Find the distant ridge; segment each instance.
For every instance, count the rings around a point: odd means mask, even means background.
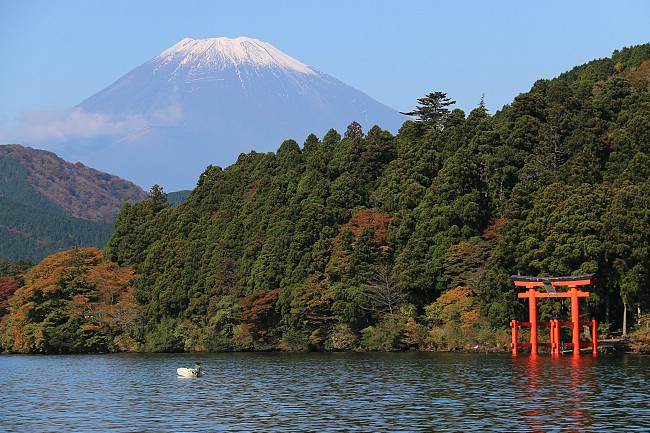
[[[87,167],[80,163],[73,164],[63,160],[53,153],[17,145],[0,145],[0,258],[39,260],[52,253],[78,246],[103,246],[113,230],[113,223],[123,203],[141,201],[149,197],[144,191],[135,185],[118,177]]]
[[[102,221],[111,222],[115,220],[120,209],[125,202],[138,202],[146,199],[148,195],[145,191],[132,183],[113,175],[86,166],[78,162],[73,164],[62,159],[54,153],[14,144],[15,145],[0,145],[0,156],[11,157],[20,162],[27,172],[27,178],[34,189],[54,204],[68,211],[73,217],[96,221]]]
[[[133,181],[147,190],[156,182],[168,191],[193,188],[199,176],[208,165],[227,166],[235,162],[240,153],[276,151],[285,139],[294,139],[301,144],[311,132],[322,138],[331,127],[342,133],[355,120],[367,131],[375,124],[395,134],[406,117],[355,89],[285,54],[268,43],[250,38],[240,37],[235,39],[219,38],[197,40],[186,38],[130,72],[108,87],[85,100],[72,110],[70,116],[81,119],[88,118],[100,126],[101,134],[66,140],[52,146],[52,150],[66,159],[83,163]]]

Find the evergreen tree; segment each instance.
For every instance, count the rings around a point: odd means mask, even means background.
[[[440,131],[444,130],[445,122],[449,113],[448,107],[456,103],[457,102],[450,99],[445,92],[434,92],[428,94],[423,98],[418,98],[419,105],[413,110],[409,112],[402,112],[401,114],[418,117],[416,119],[427,128],[433,128]]]

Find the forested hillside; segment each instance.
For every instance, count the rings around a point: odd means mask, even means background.
[[[49,152],[16,145],[1,145],[0,150],[0,258],[40,260],[52,253],[78,246],[104,246],[113,229],[112,225],[123,202],[144,200],[148,195],[135,185],[119,178],[90,168],[78,163],[74,164],[66,162]]]
[[[522,318],[524,304],[517,300],[511,274],[559,276],[594,273],[597,280],[583,310],[604,324],[602,331],[621,329],[625,307],[630,326],[642,324],[650,303],[650,44],[616,51],[611,58],[592,61],[551,80],[540,80],[494,116],[487,113],[482,103],[468,114],[453,108],[454,101],[442,91],[424,95],[396,137],[376,126],[364,133],[355,121],[342,136],[332,129],[322,140],[312,134],[302,145],[287,139],[275,153],[249,153],[228,168],[208,167],[185,202],[172,209],[161,189],[153,188],[150,200],[122,207],[102,259],[135,271],[132,294],[139,309],[139,332],[129,332],[129,346],[151,351],[234,350],[428,350],[476,347],[507,347],[506,327],[512,317]],[[29,302],[29,283],[17,292],[4,324],[11,323],[16,336],[23,325],[12,316]],[[560,300],[540,303],[541,320],[569,313]],[[29,346],[16,346],[15,338],[4,338],[4,349],[30,351]]]

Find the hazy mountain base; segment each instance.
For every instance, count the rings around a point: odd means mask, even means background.
[[[396,136],[375,127],[365,135],[352,123],[343,138],[332,130],[321,140],[310,135],[302,148],[289,139],[274,153],[243,155],[229,168],[208,167],[185,202],[173,210],[161,190],[153,190],[149,201],[123,206],[102,259],[96,251],[49,257],[49,269],[58,261],[68,270],[46,273],[34,267],[9,301],[8,313],[2,318],[3,349],[24,352],[122,350],[172,351],[223,350],[442,350],[493,347],[505,350],[509,342],[507,324],[511,318],[526,319],[526,307],[517,299],[510,275],[564,275],[596,273],[596,281],[581,309],[613,331],[623,326],[624,307],[643,337],[645,323],[637,313],[650,307],[649,278],[650,126],[650,44],[615,52],[613,57],[588,63],[554,80],[542,80],[493,117],[481,105],[469,114],[445,109],[446,94],[436,92],[420,100],[418,122],[406,122]],[[567,320],[570,308],[558,300],[544,300],[539,305],[540,320],[556,317]],[[102,262],[110,276],[99,280],[87,277]],[[112,296],[100,297],[100,280],[117,282],[101,289]],[[121,316],[101,312],[120,304]],[[97,264],[84,262],[79,256],[92,256]],[[77,313],[91,307],[97,314]],[[126,318],[113,324],[108,317]]]

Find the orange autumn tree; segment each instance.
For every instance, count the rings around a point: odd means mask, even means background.
[[[434,302],[425,306],[425,314],[430,326],[428,334],[424,339],[428,347],[432,349],[453,350],[474,347],[478,340],[477,326],[480,326],[478,312],[479,306],[472,289],[467,286],[458,286],[440,295]]]
[[[268,291],[260,291],[245,297],[239,300],[239,304],[241,308],[241,323],[236,331],[240,339],[243,335],[250,336],[253,346],[263,347],[273,342],[273,336],[269,335],[277,325],[280,318],[275,305],[281,288]]]
[[[4,316],[8,312],[9,300],[20,287],[21,286],[20,282],[12,277],[8,276],[3,276],[5,277],[0,277],[0,317]]]
[[[102,263],[103,256],[98,248],[76,248],[49,256],[25,274],[25,285],[17,290],[9,301],[8,314],[4,316],[0,325],[2,348],[7,351],[23,353],[78,353],[128,350],[134,348],[134,330],[138,315],[136,306],[131,296],[131,285],[136,276],[132,270],[112,264]]]
[[[478,305],[473,293],[472,289],[466,286],[458,286],[440,295],[437,300],[425,307],[426,317],[433,325],[442,325],[448,323],[455,323],[464,328],[472,326],[476,322],[478,315]]]
[[[90,304],[90,323],[86,324],[86,329],[107,330],[113,338],[114,350],[123,351],[134,351],[139,349],[138,341],[142,339],[143,325],[140,320],[140,309],[134,298],[132,284],[137,276],[132,268],[121,267],[114,262],[100,264],[90,269],[86,280],[94,289],[95,296]]]

